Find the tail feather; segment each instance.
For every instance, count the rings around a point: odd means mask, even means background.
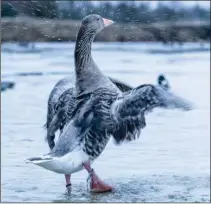
[[[53,160],[53,158],[52,157],[48,157],[44,156],[42,157],[35,157],[27,159],[26,160],[25,162],[28,163],[32,163],[36,164],[45,162]]]

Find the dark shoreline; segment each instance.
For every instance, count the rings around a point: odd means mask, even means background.
[[[101,32],[97,35],[95,41],[104,42],[123,42],[127,41],[136,42],[159,42],[168,43],[175,42],[179,43],[188,42],[193,42],[210,41],[210,26],[209,22],[181,22],[179,23],[169,23],[141,24],[115,24],[107,28]],[[80,21],[64,20],[60,20],[42,19],[26,17],[18,17],[14,18],[1,18],[1,24],[2,28],[1,37],[2,42],[48,42],[71,41],[75,41],[78,30],[80,25]]]

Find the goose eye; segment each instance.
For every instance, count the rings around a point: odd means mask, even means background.
[[[101,18],[97,18],[98,22],[100,19]]]

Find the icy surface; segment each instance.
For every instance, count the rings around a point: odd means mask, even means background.
[[[144,130],[139,140],[116,147],[111,140],[102,154],[93,165],[97,173],[104,179],[115,187],[115,192],[107,194],[90,194],[86,188],[87,173],[82,171],[72,175],[72,196],[65,195],[65,183],[64,176],[48,171],[37,166],[23,163],[26,158],[38,156],[49,151],[48,147],[44,140],[45,134],[43,127],[46,119],[47,101],[50,92],[56,82],[63,77],[68,75],[73,76],[74,71],[73,67],[74,63],[73,59],[74,43],[41,43],[35,45],[35,50],[20,48],[15,44],[3,44],[1,60],[1,78],[16,82],[15,88],[2,93],[1,98],[1,188],[2,202],[25,202],[105,202],[180,202],[184,201],[195,202],[210,201],[210,52],[189,52],[166,54],[159,53],[150,55],[149,50],[158,49],[168,50],[159,44],[127,43],[94,43],[93,57],[104,73],[134,86],[144,83],[156,83],[157,77],[160,73],[165,74],[173,90],[194,103],[196,108],[190,112],[156,110],[147,116],[147,126]],[[197,46],[193,44],[188,44],[185,49],[191,49]]]

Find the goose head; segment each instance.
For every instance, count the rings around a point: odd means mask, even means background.
[[[96,34],[100,32],[101,30],[110,25],[114,23],[113,21],[109,19],[103,18],[99,15],[95,14],[92,14],[87,16],[82,20],[81,27],[85,29],[91,33]]]

